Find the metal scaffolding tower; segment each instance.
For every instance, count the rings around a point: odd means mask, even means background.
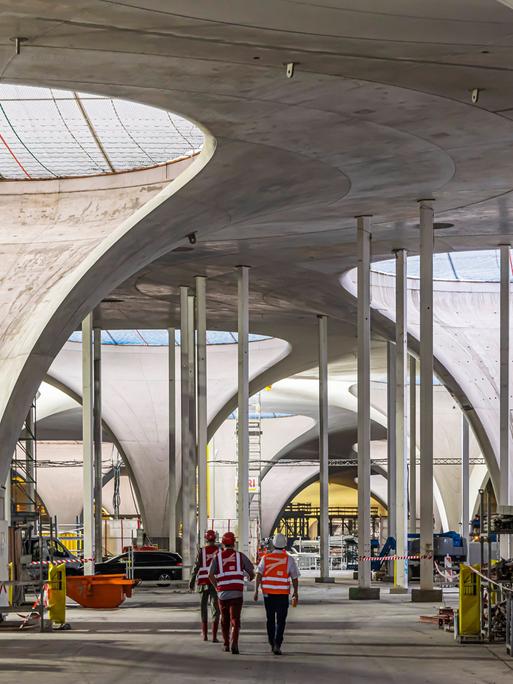
[[[255,553],[260,539],[261,519],[261,483],[262,469],[264,465],[262,459],[262,428],[261,401],[260,392],[250,398],[249,403],[248,431],[249,437],[249,459],[248,480],[247,484],[249,496],[249,540],[251,552]],[[236,431],[239,435],[240,427],[240,422],[237,414]],[[240,497],[240,491],[236,495]]]
[[[257,535],[257,543],[260,538],[261,522],[261,486],[262,464],[262,431],[261,398],[260,393],[258,393],[250,398],[248,427],[249,437],[249,484],[248,482],[250,497],[250,528]]]
[[[37,447],[36,424],[36,402],[34,398],[27,415],[19,438],[16,446],[11,466],[11,485],[12,489],[11,502],[11,521],[22,522],[36,521],[40,513],[37,498]]]

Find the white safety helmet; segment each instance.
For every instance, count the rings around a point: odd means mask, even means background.
[[[273,545],[275,549],[282,549],[286,548],[287,544],[287,539],[284,534],[278,533],[274,536],[273,541]]]

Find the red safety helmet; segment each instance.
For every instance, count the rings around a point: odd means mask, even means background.
[[[207,530],[204,535],[205,542],[206,541],[211,542],[215,542],[217,537],[216,532],[213,530]]]
[[[232,546],[234,545],[236,540],[233,532],[227,532],[223,535],[222,540],[222,544],[226,546]]]

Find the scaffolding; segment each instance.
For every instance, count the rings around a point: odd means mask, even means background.
[[[256,543],[260,540],[261,520],[261,488],[262,466],[262,431],[261,397],[259,392],[250,398],[249,411],[248,431],[249,435],[249,484],[248,482],[250,497],[250,529],[256,537]]]
[[[11,522],[19,524],[35,522],[43,510],[37,495],[37,445],[36,422],[36,402],[34,398],[24,422],[22,430],[16,445],[11,465]]]
[[[261,482],[264,463],[262,459],[262,424],[261,395],[258,393],[249,398],[248,436],[249,440],[248,477],[249,505],[249,546],[250,554],[255,556],[260,541],[261,529]],[[237,412],[236,435],[239,431],[239,420]]]
[[[277,526],[277,531],[283,533],[288,539],[309,539],[312,525],[316,523],[318,533],[320,522],[320,508],[307,503],[290,503],[283,511]],[[358,536],[358,507],[342,507],[330,506],[328,510],[329,526],[329,536]],[[381,518],[378,507],[371,507],[371,538],[379,540],[381,529]]]

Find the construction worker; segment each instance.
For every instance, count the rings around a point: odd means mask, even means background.
[[[244,579],[245,573],[251,581],[254,577],[254,570],[253,565],[247,556],[235,549],[236,538],[232,532],[228,532],[223,535],[222,540],[223,549],[218,551],[211,564],[209,574],[210,580],[217,590],[221,615],[221,626],[223,637],[224,651],[229,652],[231,647],[232,654],[239,654],[239,648],[238,644],[241,621],[241,614],[243,603]]]
[[[209,577],[209,572],[212,561],[219,549],[216,543],[217,537],[215,530],[208,530],[204,536],[206,545],[199,549],[195,564],[192,573],[189,585],[189,590],[194,591],[195,583],[201,596],[200,611],[201,609],[202,632],[203,640],[208,642],[208,605],[210,602],[212,618],[212,641],[218,643],[217,635],[219,624],[219,620],[220,614],[217,593],[215,588],[211,583]]]
[[[481,524],[480,515],[476,514],[472,520],[470,524],[471,530],[471,536],[472,536],[475,541],[479,538],[481,530]]]
[[[273,540],[274,550],[264,555],[257,568],[254,600],[258,601],[259,589],[261,585],[264,598],[264,603],[266,612],[268,640],[272,651],[275,655],[282,655],[281,647],[282,645],[288,612],[290,587],[292,583],[293,590],[292,601],[295,607],[298,602],[299,570],[295,561],[286,551],[287,539],[283,534],[277,533]]]

